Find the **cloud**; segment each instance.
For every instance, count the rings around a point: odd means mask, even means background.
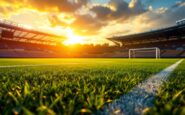
[[[16,9],[10,6],[5,6],[7,7],[0,7],[0,10],[1,14],[9,14],[11,12],[15,12],[16,10]]]
[[[76,34],[88,36],[96,35],[100,35],[102,31],[100,30],[107,27],[111,21],[114,21],[118,23],[123,23],[133,16],[136,16],[146,11],[142,5],[141,1],[139,0],[134,0],[130,3],[128,3],[123,0],[111,0],[106,4],[89,4],[89,0],[26,0],[19,2],[21,1],[7,0],[2,0],[4,4],[7,4],[4,6],[12,6],[9,8],[14,8],[12,11],[14,10],[29,9],[37,10],[39,14],[39,12],[48,14],[48,19],[45,19],[50,22],[50,26],[54,28],[60,26],[63,28],[66,28],[71,27],[74,31]],[[7,11],[11,11],[11,10],[12,9],[5,9],[5,7],[3,8],[4,12]],[[121,30],[118,32],[111,30],[115,32],[112,33],[120,33],[123,31]],[[130,30],[125,30],[122,32],[130,32]],[[24,15],[24,13],[19,13],[21,14],[16,16]],[[62,13],[63,14],[65,15],[61,17]],[[82,11],[86,11],[83,14]],[[24,17],[26,16],[21,16]]]
[[[134,12],[137,14],[131,15],[130,16],[130,17],[124,20],[118,21],[111,21],[115,23],[110,23],[106,26],[102,28],[100,33],[104,34],[105,37],[108,38],[112,36],[119,35],[124,35],[136,33],[147,31],[149,31],[153,29],[157,29],[170,26],[175,25],[175,21],[179,20],[180,19],[185,18],[184,14],[185,8],[185,3],[184,1],[180,1],[182,2],[179,2],[170,7],[161,7],[157,9],[155,9],[145,10],[140,13]],[[135,7],[135,9],[142,9],[142,7],[137,7],[142,5],[140,3],[138,4],[137,2],[137,6],[133,5],[132,8]]]
[[[94,12],[97,16],[98,19],[103,20],[109,20],[124,19],[124,20],[129,18],[129,17],[138,15],[142,13],[146,12],[146,10],[142,4],[140,0],[133,0],[129,3],[128,3],[123,0],[110,0],[108,4],[106,5],[97,5],[93,6],[90,10]]]
[[[29,4],[30,4],[30,6],[37,9],[41,11],[51,11],[66,12],[74,12],[80,8],[88,3],[88,0],[26,0],[26,3]]]
[[[60,12],[73,13],[82,7],[86,5],[90,1],[88,0],[19,0],[21,1],[17,0],[2,0],[0,1],[1,11],[3,11],[2,8],[5,9],[6,7],[10,7],[16,9],[25,9],[23,8],[33,9],[44,12]],[[1,13],[6,13],[4,12],[3,12]],[[10,9],[9,11],[11,11]]]
[[[92,16],[87,14],[85,15],[77,15],[76,17],[76,21],[75,19],[74,23],[71,24],[72,28],[75,28],[73,29],[78,30],[78,33],[83,34],[92,34],[90,35],[95,34],[97,34],[100,29],[104,26],[106,25],[106,23],[98,20]]]
[[[132,13],[138,15],[136,14],[140,14],[143,13],[147,11],[147,9],[145,9],[141,1],[142,0],[132,0],[129,5],[129,6],[131,9],[131,11]]]
[[[112,16],[110,15],[114,12],[110,9],[112,8],[108,8],[110,7],[99,5],[95,5],[97,6],[93,6],[90,10],[95,13],[97,18],[102,20],[106,19],[108,19]]]
[[[154,26],[150,28],[159,28],[175,25],[175,22],[178,20],[185,18],[184,12],[185,10],[185,2],[181,2],[179,3],[178,3],[174,5],[173,6],[168,8],[162,7],[155,10],[149,11],[143,14],[142,15],[142,16],[148,18],[145,21],[145,23],[152,23],[153,25]]]
[[[115,19],[116,18],[125,18],[129,16],[130,15],[130,11],[128,5],[128,3],[122,0],[110,0],[109,5],[115,8],[116,9],[112,14],[111,16],[113,16],[111,17]]]
[[[48,18],[50,22],[52,27],[58,26],[59,25],[64,27],[68,26],[68,24],[60,20],[57,16],[58,15],[54,15],[52,14],[48,16]]]
[[[91,0],[0,0],[0,16],[9,14],[15,20],[20,21],[26,19],[28,20],[21,22],[29,23],[29,21],[33,20],[35,26],[40,24],[37,22],[41,22],[40,26],[44,25],[42,22],[47,23],[46,25],[52,28],[60,28],[64,29],[69,27],[73,29],[76,34],[87,36],[93,36],[93,41],[95,36],[101,36],[98,39],[101,37],[109,37],[115,34],[131,34],[137,32],[146,31],[151,29],[164,27],[169,26],[175,24],[175,21],[184,18],[185,4],[185,0],[180,1],[170,7],[166,7],[162,6],[160,8],[152,6],[152,3],[157,2],[154,0],[132,0],[129,3],[124,0],[109,0],[109,2],[102,4],[94,3],[89,1]],[[33,18],[37,18],[36,22]],[[146,6],[146,2],[148,3]]]
[[[94,24],[96,24],[96,28],[94,30],[98,31],[101,35],[106,36],[112,35],[117,33],[118,34],[122,33],[127,34],[125,33],[130,33],[133,31],[129,25],[128,29],[128,22],[131,22],[127,20],[133,20],[133,18],[137,16],[146,12],[148,10],[146,9],[145,9],[140,0],[133,0],[129,3],[128,3],[123,0],[111,0],[107,3],[109,4],[99,4],[93,5],[90,9],[90,11],[94,12],[96,15],[96,21],[93,21]],[[86,28],[89,27],[88,23]],[[113,22],[114,24],[111,23]]]
[[[177,8],[183,6],[185,6],[185,0],[180,0],[182,1],[175,2],[177,3],[172,6],[171,5],[171,9]]]
[[[8,16],[18,12],[20,10],[21,4],[21,3],[14,0],[1,0],[0,3],[0,13],[3,17],[3,15]]]

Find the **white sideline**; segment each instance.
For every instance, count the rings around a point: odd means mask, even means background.
[[[183,58],[175,63],[153,76],[152,76],[146,80],[139,84],[131,90],[131,91],[117,99],[111,103],[105,106],[101,112],[101,114],[108,115],[114,114],[119,115],[142,115],[145,109],[153,106],[153,102],[158,90],[163,83],[168,80],[168,78],[170,75],[174,70],[183,60]]]
[[[43,66],[53,66],[62,65],[66,65],[64,64],[29,64],[31,65],[27,64],[29,65],[10,65],[0,66],[0,68],[8,68],[21,67],[30,67]],[[76,63],[65,63],[68,64],[78,64]]]
[[[35,65],[32,64],[28,65],[30,64],[26,65],[10,65],[0,66],[0,68],[8,68],[21,67],[29,67],[40,66],[44,66],[47,65],[45,66],[50,65],[52,64],[33,64]]]

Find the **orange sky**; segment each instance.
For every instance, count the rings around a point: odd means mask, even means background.
[[[161,27],[161,22],[165,26],[172,25],[174,20],[169,21],[165,21],[164,14],[167,19],[169,15],[173,15],[170,8],[162,6],[154,9],[151,5],[145,5],[139,0],[110,0],[107,2],[93,2],[89,0],[0,0],[0,18],[4,18],[22,24],[26,27],[30,29],[34,29],[46,32],[53,33],[66,36],[69,39],[64,42],[66,44],[82,43],[83,44],[89,43],[87,44],[93,43],[95,44],[112,43],[104,38],[110,37],[116,35],[123,35],[145,31],[152,30],[150,29]],[[184,2],[179,3],[179,8],[184,8]],[[161,20],[160,20],[156,17],[161,17]]]

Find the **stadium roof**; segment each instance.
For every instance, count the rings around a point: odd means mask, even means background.
[[[140,33],[136,34],[121,36],[116,36],[109,38],[106,39],[113,41],[114,42],[121,42],[123,45],[128,44],[142,43],[146,43],[165,41],[181,39],[184,39],[185,35],[185,24],[181,24],[183,25],[177,25],[169,27],[156,30]]]
[[[64,36],[60,36],[53,34],[46,33],[30,29],[27,29],[25,28],[21,25],[11,22],[4,21],[0,20],[0,35],[1,33],[0,39],[10,40],[26,42],[38,43],[45,44],[55,44],[60,43],[66,39]]]

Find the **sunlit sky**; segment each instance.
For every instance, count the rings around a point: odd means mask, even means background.
[[[86,44],[98,44],[111,43],[104,38],[120,35],[124,35],[136,33],[145,31],[149,31],[153,29],[167,27],[175,24],[175,21],[180,19],[185,18],[185,0],[0,0],[0,18],[7,19],[23,25],[28,28],[55,34],[66,36],[67,40],[62,43],[67,44],[73,44],[77,43]]]

